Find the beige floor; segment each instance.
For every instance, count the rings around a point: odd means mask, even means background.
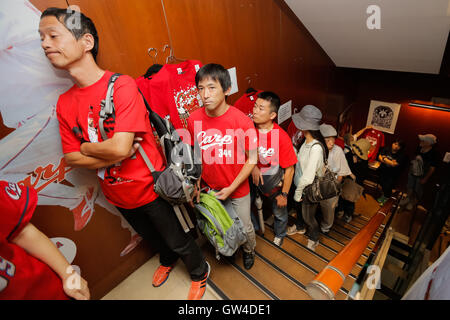
[[[156,255],[136,271],[123,281],[114,289],[101,299],[104,300],[186,300],[191,283],[189,275],[184,265],[181,260],[177,262],[168,279],[161,287],[157,288],[152,286],[152,277],[154,272],[159,265],[159,255]],[[202,300],[219,300],[221,299],[210,286],[208,286]]]

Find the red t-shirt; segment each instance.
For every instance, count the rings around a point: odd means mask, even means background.
[[[96,83],[88,87],[80,88],[75,85],[60,97],[57,104],[57,114],[60,125],[60,132],[64,154],[80,151],[81,141],[93,142],[102,141],[99,126],[99,113],[101,109],[100,103],[106,96],[108,82],[113,73],[106,71],[104,76]],[[162,171],[164,167],[164,159],[158,150],[151,129],[148,114],[142,98],[137,89],[137,85],[131,77],[123,75],[119,77],[114,86],[115,117],[105,120],[105,128],[108,138],[112,137],[115,132],[132,132],[143,139],[141,145],[152,163],[156,171]],[[140,153],[136,153],[136,159],[129,158],[124,160],[120,163],[105,169],[97,170],[101,187],[106,197],[113,205],[127,209],[137,208],[153,201],[158,197],[153,188],[153,178]]]
[[[345,148],[345,142],[344,140],[340,138],[336,138],[335,140],[335,144],[343,149]]]
[[[288,135],[291,139],[291,141],[296,148],[299,149],[304,139],[302,131],[298,129],[297,128],[292,120],[291,121],[287,129],[287,133]]]
[[[261,173],[263,174],[271,168],[278,165],[282,168],[285,169],[296,164],[297,162],[297,156],[294,150],[292,142],[289,136],[278,124],[274,123],[273,129],[267,133],[263,133],[258,130],[258,154],[259,158],[257,166],[261,169]]]
[[[263,92],[261,91],[257,91],[252,93],[247,93],[245,94],[241,97],[234,103],[234,107],[238,109],[248,116],[251,119],[253,119],[253,109],[259,93]]]
[[[175,129],[183,128],[187,129],[189,115],[202,106],[202,103],[195,82],[195,77],[198,71],[202,66],[201,61],[189,60],[178,64],[167,64],[150,79],[138,78],[137,83],[144,96],[149,103],[153,111],[163,118],[170,116],[170,120]]]
[[[0,300],[60,300],[69,298],[64,292],[62,282],[58,275],[48,266],[44,263],[30,255],[22,248],[11,242],[23,229],[30,221],[37,204],[37,192],[33,189],[4,181],[0,181]]]
[[[288,126],[287,132],[288,134],[291,138],[294,137],[294,136],[299,130],[295,125],[293,121],[291,120],[290,124]]]
[[[228,110],[222,116],[216,117],[209,117],[204,108],[198,110],[192,114],[189,119],[189,130],[192,137],[197,140],[202,152],[202,180],[211,188],[215,190],[220,190],[231,185],[242,169],[247,159],[245,151],[255,150],[257,147],[257,134],[253,123],[250,118],[231,105]],[[248,179],[246,179],[235,191],[229,198],[242,198],[250,193]]]
[[[369,152],[368,157],[369,162],[376,161],[379,150],[384,147],[385,143],[384,138],[384,134],[380,131],[373,129],[368,129],[363,132],[363,133],[360,137],[360,138],[364,138],[368,140],[371,143],[372,147]]]

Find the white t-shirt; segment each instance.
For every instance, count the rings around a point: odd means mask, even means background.
[[[336,177],[341,176],[347,176],[352,174],[351,169],[350,169],[345,156],[344,152],[340,146],[334,145],[332,149],[330,150],[328,160],[328,166],[329,170],[335,173]]]

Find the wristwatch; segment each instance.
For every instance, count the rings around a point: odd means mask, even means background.
[[[288,193],[284,192],[282,192],[281,195],[286,198],[288,197]]]

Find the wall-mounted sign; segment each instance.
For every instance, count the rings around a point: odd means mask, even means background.
[[[376,129],[387,133],[394,134],[397,121],[401,106],[400,104],[384,102],[372,100],[370,106],[369,113],[367,121],[367,126],[371,125]]]
[[[230,75],[232,84],[230,94],[228,95],[231,95],[236,93],[239,91],[237,79],[237,72],[236,67],[234,67],[229,69],[228,70],[228,71]]]
[[[284,122],[288,120],[292,117],[292,101],[290,101],[280,106],[278,113],[278,124],[282,124]]]

